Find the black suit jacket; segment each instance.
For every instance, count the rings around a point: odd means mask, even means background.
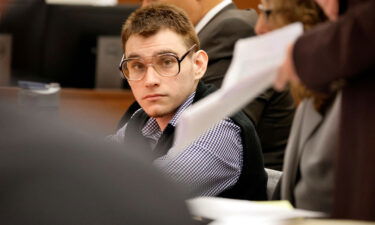
[[[208,70],[202,79],[205,83],[209,83],[214,84],[218,87],[220,87],[225,74],[231,62],[233,54],[233,49],[235,44],[238,39],[251,37],[255,34],[254,29],[257,18],[257,13],[253,10],[240,10],[232,3],[225,7],[206,24],[198,34],[201,45],[201,49],[205,50],[209,56]]]

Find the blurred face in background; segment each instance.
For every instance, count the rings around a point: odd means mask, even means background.
[[[148,5],[152,3],[162,3],[171,4],[180,8],[184,10],[187,14],[191,21],[192,21],[193,25],[196,25],[202,17],[202,8],[198,0],[142,0],[141,2],[141,6],[143,7]]]
[[[268,32],[285,26],[292,23],[297,22],[301,22],[303,25],[305,30],[311,29],[313,27],[317,24],[323,22],[327,20],[327,15],[326,17],[325,12],[317,3],[317,1],[323,1],[327,2],[338,1],[336,0],[271,0],[263,0],[259,6],[260,14],[256,25],[255,30],[258,35],[263,34]]]
[[[263,0],[259,6],[260,14],[254,31],[259,35],[275,30],[295,22],[300,22],[303,24],[304,30],[309,30],[318,24],[326,21],[327,17],[325,14],[325,10],[321,8],[317,2],[320,1],[327,3],[331,1],[338,1],[336,0]],[[290,92],[297,105],[306,97],[314,97],[314,102],[315,106],[318,110],[323,99],[321,96],[314,94],[297,81],[291,82]]]
[[[271,19],[272,9],[271,5],[269,0],[262,0],[258,7],[260,11],[260,15],[259,16],[255,27],[255,31],[257,35],[260,35],[276,29],[275,25],[273,24]]]

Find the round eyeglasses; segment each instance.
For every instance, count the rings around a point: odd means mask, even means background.
[[[175,55],[171,53],[165,53],[150,57],[152,62],[147,64],[145,58],[137,57],[128,58],[124,58],[124,54],[119,66],[119,68],[122,73],[123,77],[130,81],[137,81],[143,79],[146,73],[149,66],[152,66],[153,68],[159,75],[167,77],[172,77],[178,75],[180,71],[181,63],[186,57],[196,46],[196,44],[189,48],[185,54],[184,53],[180,59]]]

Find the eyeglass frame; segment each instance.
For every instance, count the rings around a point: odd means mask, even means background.
[[[272,9],[268,9],[262,4],[258,4],[258,9],[265,14],[267,20],[268,20],[270,16],[273,11]]]
[[[161,73],[152,66],[155,66],[151,63],[147,64],[146,63],[147,67],[151,65],[154,69],[160,76],[167,77],[172,77],[176,76],[180,73],[181,67],[181,63],[191,52],[197,45],[198,44],[195,44],[187,50],[180,58],[174,54],[173,53],[169,53],[159,54],[162,55],[168,55],[173,57],[176,58],[176,59],[178,63],[178,72],[174,75],[171,76],[167,75],[159,74]],[[143,79],[147,71],[147,70],[144,72],[143,77],[142,75],[140,79],[131,79],[127,77],[125,73],[122,69],[122,65],[126,62],[132,59],[141,59],[141,57],[127,58],[125,58],[125,54],[123,54],[120,62],[119,67],[118,67],[122,75],[121,77],[126,79],[129,81],[138,81]]]

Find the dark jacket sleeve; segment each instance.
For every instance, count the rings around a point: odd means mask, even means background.
[[[375,65],[374,61],[375,57],[375,1],[371,0],[366,0],[352,7],[341,17],[336,22],[326,23],[311,30],[297,40],[294,49],[293,56],[297,73],[304,84],[311,89],[318,91],[329,91],[330,87],[334,81],[342,79],[358,79],[361,74],[367,74],[364,72],[374,69]]]

